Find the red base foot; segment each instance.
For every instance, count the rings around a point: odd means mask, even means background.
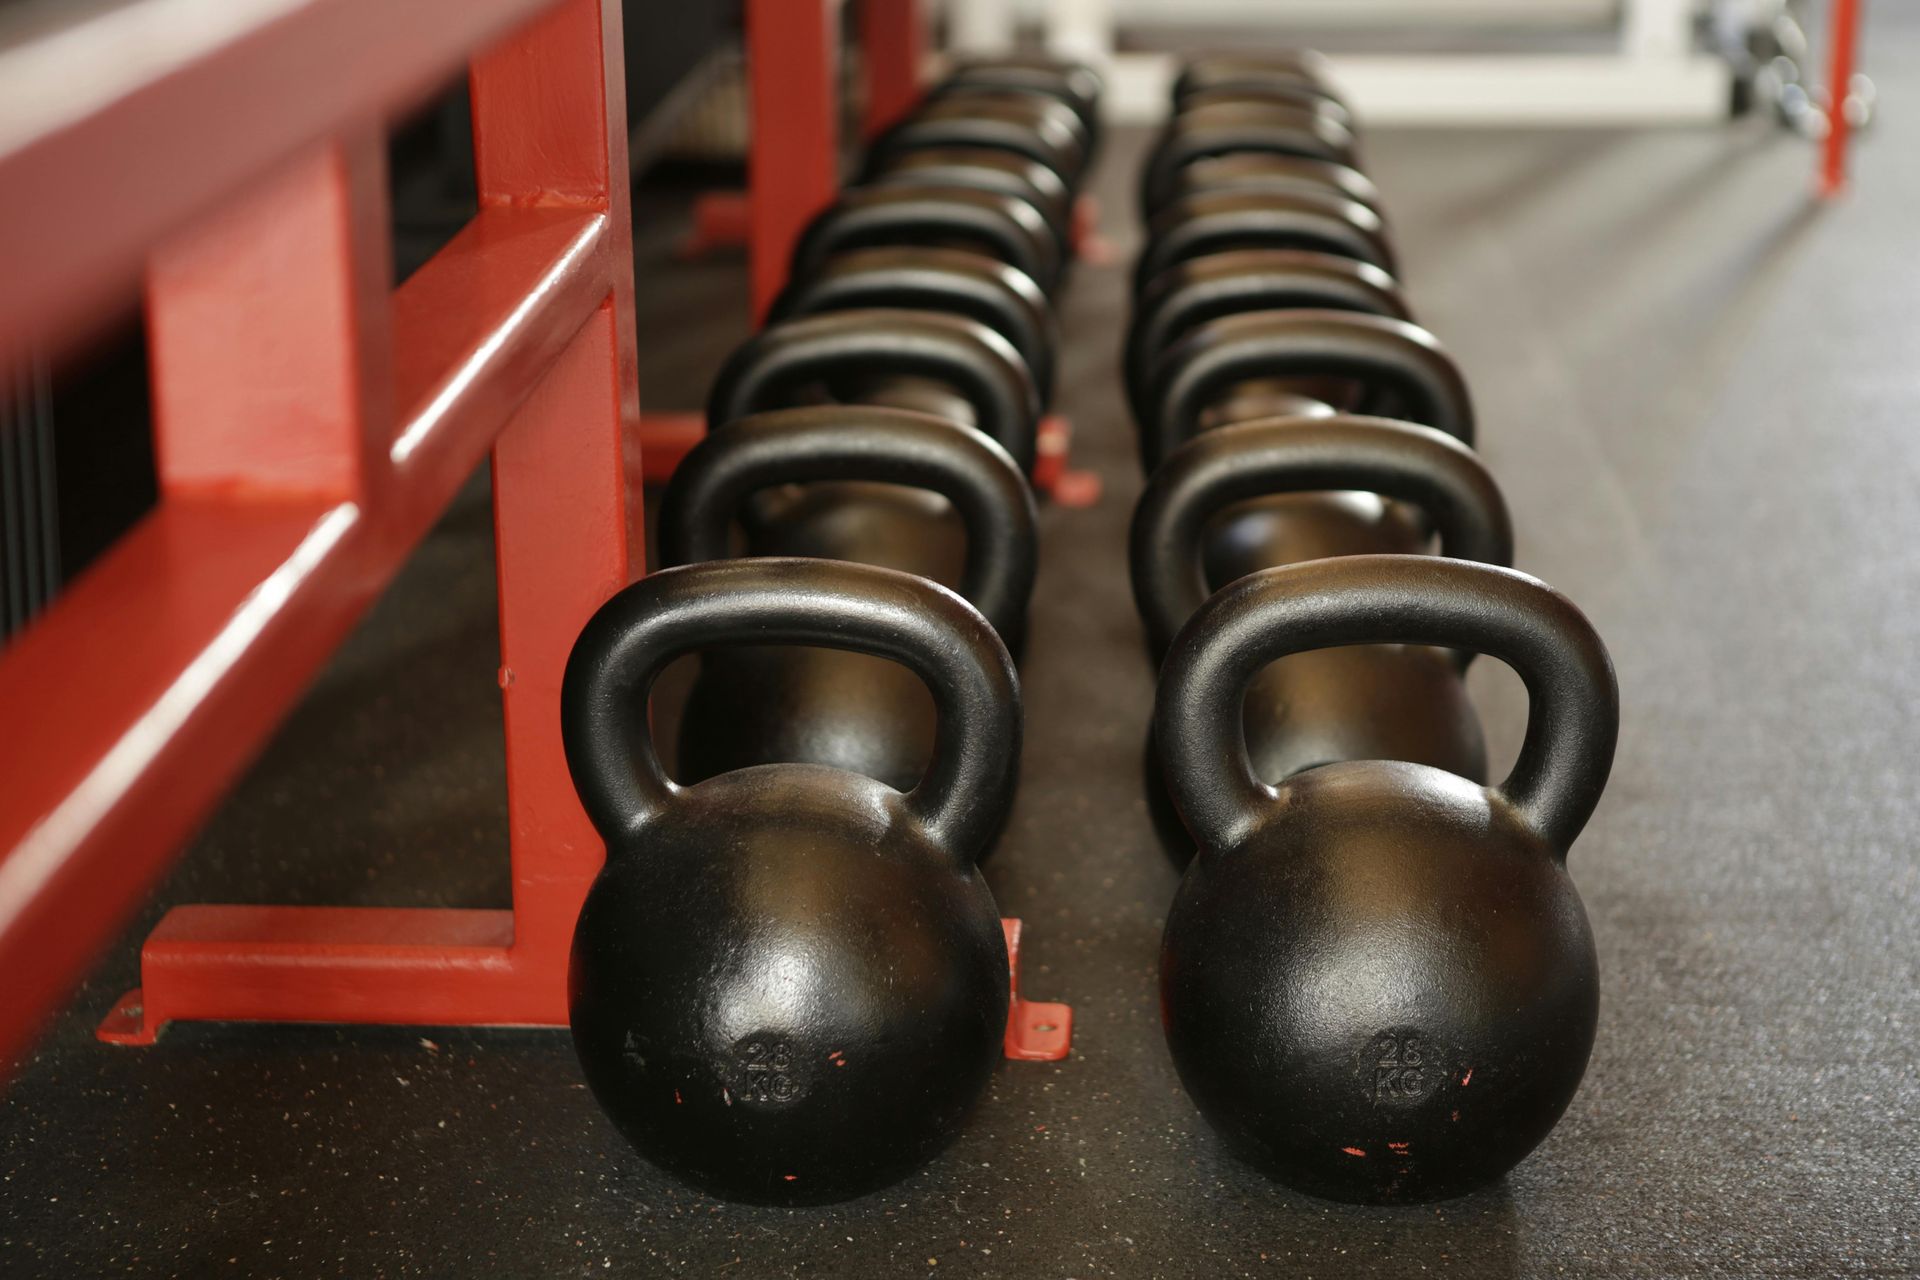
[[[1012,993],[1003,1051],[1006,1059],[1022,1061],[1058,1061],[1069,1055],[1072,1030],[1072,1008],[1065,1004],[1028,1001],[1019,995],[1019,951],[1022,923],[1018,918],[1003,918],[1002,925],[1007,945]]]
[[[513,949],[511,912],[407,909],[191,906],[171,911],[143,949],[142,986],[125,994],[97,1027],[98,1040],[128,1046],[153,1045],[170,1020],[416,1025],[565,1026],[565,954],[563,948]],[[1004,1055],[1013,1060],[1058,1061],[1070,1051],[1072,1013],[1067,1005],[1026,1001],[1018,995],[1020,920],[1003,918],[1013,996],[1004,1037]]]
[[[1071,470],[1068,465],[1071,447],[1072,422],[1062,415],[1054,414],[1042,419],[1037,438],[1037,458],[1033,475],[1034,486],[1037,491],[1059,505],[1072,508],[1085,508],[1096,504],[1103,492],[1100,477],[1090,472]]]
[[[1102,235],[1098,228],[1099,206],[1095,196],[1083,195],[1075,200],[1070,231],[1071,246],[1076,260],[1091,266],[1109,266],[1116,260],[1117,254],[1113,242]]]

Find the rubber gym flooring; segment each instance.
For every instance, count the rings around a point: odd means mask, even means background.
[[[1398,1211],[1327,1205],[1283,1191],[1225,1155],[1178,1087],[1157,1025],[1155,950],[1177,874],[1154,845],[1137,778],[1152,681],[1124,577],[1124,529],[1139,482],[1114,367],[1141,134],[1114,136],[1098,177],[1120,262],[1079,270],[1065,302],[1062,406],[1076,421],[1075,461],[1105,482],[1098,506],[1044,511],[1044,561],[1024,670],[1028,733],[1018,805],[988,877],[1004,911],[1027,920],[1026,992],[1076,1006],[1075,1052],[1062,1064],[1006,1064],[961,1139],[933,1165],[893,1190],[836,1208],[741,1209],[682,1190],[629,1151],[585,1093],[564,1032],[178,1025],[147,1050],[99,1045],[91,1028],[137,976],[137,942],[168,905],[192,900],[504,906],[507,877],[488,508],[479,476],[0,1097],[0,1275],[998,1275],[1032,1276],[1910,1275],[1920,1271],[1920,852],[1920,663],[1920,433],[1919,124],[1898,91],[1920,84],[1920,15],[1879,8],[1867,36],[1883,106],[1851,200],[1823,209],[1808,200],[1809,148],[1762,124],[1655,132],[1379,132],[1369,138],[1416,311],[1464,363],[1480,408],[1482,453],[1504,486],[1520,532],[1519,564],[1577,599],[1610,642],[1623,692],[1624,724],[1610,790],[1570,860],[1601,948],[1605,1001],[1586,1085],[1552,1138],[1499,1186],[1458,1201]],[[744,326],[741,264],[674,260],[678,194],[639,193],[644,394],[656,406],[689,407]],[[1481,663],[1473,683],[1498,759],[1511,758],[1526,716],[1518,681]]]

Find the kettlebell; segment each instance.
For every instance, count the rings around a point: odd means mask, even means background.
[[[790,277],[805,278],[817,272],[826,259],[850,249],[889,245],[969,248],[1018,268],[1050,294],[1059,282],[1062,269],[1061,243],[1037,207],[1019,197],[973,186],[902,183],[845,190],[834,204],[813,219],[797,241],[790,264]]]
[[[1262,378],[1351,380],[1359,394],[1337,408],[1433,426],[1471,446],[1475,423],[1470,396],[1459,369],[1426,329],[1391,318],[1344,311],[1288,310],[1231,314],[1196,326],[1152,363],[1145,400],[1150,412],[1140,425],[1142,462],[1149,475],[1176,446],[1195,434],[1206,408],[1237,384]]]
[[[1151,278],[1136,297],[1127,332],[1123,365],[1129,402],[1136,423],[1143,422],[1148,377],[1154,358],[1201,323],[1240,312],[1295,309],[1348,310],[1406,321],[1411,319],[1393,276],[1377,266],[1345,256],[1293,249],[1240,249],[1208,254],[1173,264]]]
[[[769,322],[829,311],[883,308],[948,312],[979,322],[1004,337],[1022,357],[1044,409],[1052,393],[1057,332],[1047,300],[1034,281],[1018,269],[978,253],[957,248],[883,247],[847,251],[825,259],[811,275],[792,278],[769,310]]]
[[[1174,452],[1152,476],[1135,511],[1129,540],[1133,594],[1156,662],[1213,590],[1272,566],[1340,556],[1424,552],[1432,528],[1443,556],[1504,566],[1511,562],[1514,534],[1498,485],[1470,449],[1433,428],[1376,419],[1337,417],[1246,422],[1207,431]],[[1292,655],[1253,674],[1241,714],[1249,758],[1259,779],[1271,784],[1319,765],[1354,759],[1404,759],[1479,781],[1487,774],[1483,731],[1462,679],[1470,654],[1400,644],[1321,649]],[[1168,811],[1150,744],[1147,754],[1148,804],[1169,855],[1183,862],[1191,848]]]
[[[662,563],[671,566],[727,558],[736,517],[744,526],[746,555],[819,557],[882,566],[957,588],[1014,651],[1021,643],[1037,562],[1037,519],[1033,495],[1006,452],[978,432],[926,415],[865,405],[781,410],[744,417],[712,431],[678,465],[661,502],[658,538]],[[682,717],[678,775],[688,782],[759,764],[803,762],[859,772],[906,791],[921,776],[935,742],[938,716],[924,686],[906,668],[865,654],[785,645],[739,644],[705,655]]]
[[[1544,1139],[1575,1095],[1591,1051],[1598,1009],[1597,961],[1589,923],[1565,865],[1568,850],[1595,807],[1607,780],[1617,735],[1618,694],[1608,652],[1580,610],[1539,580],[1507,569],[1423,556],[1354,556],[1267,569],[1222,588],[1180,631],[1161,673],[1154,721],[1169,787],[1198,848],[1167,918],[1161,960],[1162,1019],[1177,1070],[1196,1105],[1234,1150],[1287,1185],[1315,1196],[1363,1203],[1404,1203],[1459,1195],[1500,1177]],[[1525,739],[1508,778],[1491,788],[1423,764],[1369,759],[1324,765],[1272,787],[1253,772],[1238,713],[1246,683],[1268,663],[1315,648],[1384,643],[1436,645],[1488,654],[1518,671],[1533,702]]]
[[[1127,375],[1127,403],[1136,423],[1146,421],[1146,384],[1159,354],[1204,322],[1248,311],[1351,311],[1398,320],[1411,320],[1397,280],[1375,265],[1333,253],[1316,253],[1310,249],[1229,249],[1175,263],[1146,282],[1133,302],[1133,313],[1127,322],[1127,343],[1121,362]]]
[[[1331,192],[1286,194],[1238,191],[1212,191],[1178,197],[1148,222],[1146,244],[1136,261],[1133,283],[1136,294],[1168,267],[1194,257],[1234,249],[1304,249],[1356,259],[1371,264],[1392,275],[1397,266],[1381,217],[1367,206]]]
[[[783,321],[762,329],[730,354],[710,389],[707,408],[709,430],[761,410],[793,406],[822,384],[850,399],[876,384],[898,378],[935,380],[963,400],[970,424],[1001,446],[1028,475],[1034,464],[1040,405],[1037,391],[1017,351],[1001,336],[978,322],[939,312],[871,309],[827,312]]]
[[[919,148],[982,147],[1007,151],[1040,162],[1054,171],[1070,190],[1078,188],[1087,157],[1085,136],[1071,116],[1042,110],[1032,102],[981,103],[974,95],[959,95],[929,102],[887,129],[870,143],[870,154],[882,156]]]
[[[1243,191],[1288,194],[1328,190],[1384,214],[1380,192],[1371,179],[1353,167],[1335,162],[1276,153],[1242,151],[1198,159],[1181,168],[1167,198],[1210,191]]]
[[[574,785],[608,852],[574,928],[567,984],[573,1042],[592,1094],[632,1145],[653,1163],[715,1196],[767,1204],[820,1204],[864,1194],[901,1179],[948,1143],[985,1086],[1001,1050],[1009,999],[1008,959],[996,908],[974,860],[1011,800],[1021,738],[1018,693],[1011,662],[986,620],[951,592],[911,575],[823,559],[723,561],[660,571],[622,590],[595,614],[577,641],[563,677],[561,730]],[[893,659],[927,681],[940,711],[933,765],[907,794],[854,773],[808,765],[760,765],[682,787],[666,778],[649,737],[646,696],[659,671],[678,654],[746,640],[832,646]]]
[[[1048,94],[1071,105],[1090,141],[1097,143],[1100,128],[1099,103],[1104,87],[1099,73],[1086,63],[1042,56],[1002,55],[990,58],[966,59],[956,65],[934,91],[935,95],[967,88],[1017,89]]]
[[[1050,142],[1058,125],[1061,136],[1069,137],[1083,160],[1087,152],[1090,131],[1082,111],[1061,95],[1031,84],[993,85],[948,79],[937,84],[914,110],[918,116],[941,115],[983,117],[1000,111],[1029,122],[1029,131]]]
[[[1070,245],[1073,195],[1056,172],[1042,164],[1013,152],[980,147],[926,147],[871,154],[859,182],[863,186],[899,186],[970,187],[1023,200],[1038,210],[1063,256]]]
[[[1326,58],[1315,50],[1268,50],[1261,53],[1202,54],[1188,59],[1176,77],[1171,93],[1176,109],[1194,95],[1214,91],[1250,90],[1272,85],[1297,85],[1307,87],[1335,101],[1342,101],[1330,86],[1331,68]]]
[[[1356,126],[1351,110],[1322,85],[1300,80],[1268,79],[1257,83],[1251,83],[1229,88],[1210,88],[1190,91],[1175,106],[1175,115],[1182,115],[1203,107],[1243,103],[1310,111],[1328,118],[1351,130]]]
[[[1176,117],[1164,128],[1151,147],[1140,179],[1139,208],[1144,221],[1169,202],[1182,170],[1197,160],[1239,152],[1253,152],[1309,158],[1361,169],[1354,132],[1332,118],[1311,110],[1243,103],[1207,106]]]

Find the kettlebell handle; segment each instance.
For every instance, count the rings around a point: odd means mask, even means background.
[[[1210,521],[1233,503],[1286,493],[1360,490],[1416,505],[1432,519],[1443,556],[1504,566],[1511,563],[1514,531],[1498,484],[1474,454],[1455,439],[1429,427],[1383,419],[1344,415],[1330,418],[1273,418],[1237,423],[1207,431],[1181,446],[1154,472],[1135,511],[1130,533],[1130,564],[1135,597],[1155,656],[1164,655],[1179,631],[1212,593],[1203,564],[1203,538]],[[1462,667],[1473,651],[1460,650]]]
[[[1049,293],[1057,284],[1062,268],[1060,243],[1038,208],[1020,197],[954,183],[901,183],[851,189],[809,223],[795,245],[790,264],[790,278],[810,278],[828,258],[851,249],[892,244],[937,243],[954,239],[972,240],[996,258],[1021,270]]]
[[[1469,392],[1458,367],[1424,328],[1390,318],[1344,311],[1292,310],[1234,314],[1202,324],[1163,353],[1155,363],[1147,402],[1152,412],[1143,426],[1141,440],[1148,472],[1198,431],[1201,415],[1230,385],[1255,378],[1340,377],[1394,389],[1412,402],[1407,418],[1441,430],[1471,447],[1474,437],[1474,417]]]
[[[824,261],[811,275],[793,277],[773,303],[768,314],[771,323],[798,316],[854,309],[906,309],[948,311],[980,322],[1007,339],[1032,375],[1042,405],[1050,399],[1057,336],[1048,300],[1033,279],[1015,267],[973,250],[914,246],[887,246],[845,251]]]
[[[716,376],[705,411],[710,430],[753,413],[784,406],[781,399],[803,384],[834,378],[909,376],[931,377],[948,383],[973,406],[978,429],[1001,445],[1027,474],[1033,469],[1040,407],[1036,390],[1021,357],[1002,335],[975,321],[944,313],[888,309],[855,309],[800,317],[769,326],[735,349]]]
[[[1312,250],[1267,248],[1222,251],[1176,263],[1154,276],[1138,297],[1127,332],[1124,362],[1130,404],[1137,421],[1145,421],[1146,385],[1154,357],[1200,323],[1241,312],[1295,309],[1350,310],[1406,321],[1412,319],[1393,276],[1373,264]]]
[[[658,536],[665,566],[727,559],[731,522],[751,494],[777,485],[830,480],[883,482],[927,489],[948,499],[960,515],[968,540],[960,591],[1004,638],[1020,633],[1036,573],[1037,515],[1034,496],[1007,452],[979,432],[933,415],[876,406],[848,405],[775,410],[738,419],[707,435],[678,465],[662,499]]]
[[[1158,275],[1180,262],[1239,247],[1289,248],[1323,252],[1368,263],[1392,275],[1397,272],[1397,261],[1379,214],[1368,206],[1330,190],[1322,193],[1289,193],[1203,192],[1176,197],[1148,223],[1146,246],[1137,260],[1133,277],[1136,296]]]
[[[578,638],[567,663],[561,695],[561,727],[568,766],[586,813],[613,849],[674,803],[682,788],[666,776],[653,744],[647,698],[660,671],[676,657],[691,651],[746,644],[810,645],[870,654],[900,662],[922,678],[932,693],[938,715],[931,764],[904,801],[931,836],[963,866],[976,861],[1010,803],[1018,765],[1021,731],[1017,678],[1006,648],[984,618],[956,594],[921,577],[871,566],[798,557],[722,560],[662,570],[625,587],[597,611]]]
[[[1290,653],[1356,644],[1405,643],[1474,650],[1507,663],[1521,676],[1531,698],[1527,731],[1515,765],[1498,789],[1562,859],[1601,796],[1611,765],[1618,730],[1618,692],[1608,652],[1584,615],[1569,599],[1529,575],[1505,568],[1420,555],[1371,555],[1330,558],[1262,570],[1226,585],[1197,612],[1175,640],[1162,667],[1155,709],[1155,732],[1173,799],[1203,850],[1237,845],[1262,807],[1275,803],[1278,791],[1256,777],[1247,752],[1241,716],[1244,691],[1254,673]]]

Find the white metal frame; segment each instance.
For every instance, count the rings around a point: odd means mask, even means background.
[[[1337,56],[1332,59],[1332,78],[1367,123],[1394,125],[1584,125],[1705,123],[1725,118],[1728,110],[1731,71],[1719,57],[1693,51],[1694,0],[1621,0],[1620,45],[1612,54],[1411,55]],[[1048,50],[1101,65],[1108,75],[1107,112],[1115,121],[1143,123],[1164,119],[1177,58],[1166,54],[1116,54],[1114,0],[1051,0],[1042,9]],[[956,0],[948,6],[949,43],[956,52],[991,54],[1011,49],[1022,7],[1016,0]],[[1182,18],[1205,16],[1188,8]]]

